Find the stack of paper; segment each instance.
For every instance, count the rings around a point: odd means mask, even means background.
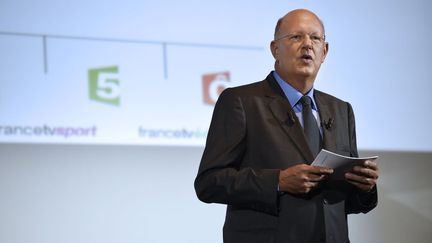
[[[352,169],[354,166],[363,164],[366,160],[370,160],[375,161],[379,156],[365,157],[360,158],[354,157],[350,157],[341,155],[322,149],[315,159],[311,165],[331,168],[334,169],[334,173],[328,178],[336,180],[342,180],[345,178],[344,174]]]

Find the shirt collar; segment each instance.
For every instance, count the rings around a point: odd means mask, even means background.
[[[273,75],[276,80],[283,91],[285,95],[295,112],[301,112],[302,108],[302,107],[299,101],[303,95],[302,93],[297,90],[287,82],[284,81],[279,75],[276,71],[273,71]],[[312,100],[312,109],[316,110],[317,112],[317,108],[314,97],[314,89],[312,86],[312,88],[306,95],[310,97]]]

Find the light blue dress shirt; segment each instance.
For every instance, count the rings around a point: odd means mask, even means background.
[[[302,110],[303,108],[301,103],[300,100],[303,95],[302,93],[297,90],[292,86],[283,80],[276,71],[273,71],[273,75],[276,80],[283,91],[300,122],[302,127],[303,125]],[[322,133],[321,124],[317,106],[314,97],[314,89],[312,86],[312,88],[306,95],[310,97],[312,101],[312,112],[316,120],[322,136]]]

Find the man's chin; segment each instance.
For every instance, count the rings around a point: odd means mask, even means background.
[[[315,77],[316,75],[316,71],[312,68],[308,67],[306,68],[301,68],[297,70],[296,74],[299,76],[304,77],[302,78]]]

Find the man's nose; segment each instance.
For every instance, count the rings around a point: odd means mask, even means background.
[[[303,48],[312,49],[313,44],[312,41],[311,37],[309,35],[305,34],[303,37]]]

